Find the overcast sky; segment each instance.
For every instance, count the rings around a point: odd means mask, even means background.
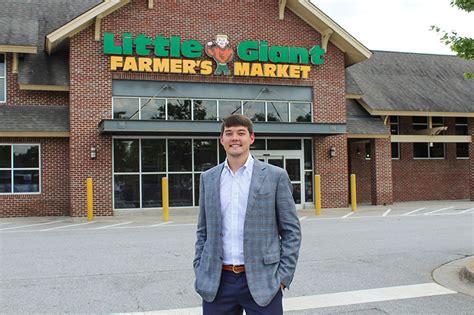
[[[439,35],[429,29],[431,25],[436,25],[449,31],[454,29],[462,36],[474,37],[474,12],[468,13],[450,6],[450,0],[311,0],[315,5],[369,49],[374,50],[381,50],[440,54],[454,54],[451,50],[439,41]]]

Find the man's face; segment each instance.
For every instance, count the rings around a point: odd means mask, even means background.
[[[228,40],[224,38],[218,38],[216,39],[216,43],[219,47],[223,48],[228,44]]]
[[[237,157],[244,155],[244,156],[248,155],[250,149],[250,145],[254,142],[255,138],[254,133],[250,134],[247,128],[243,126],[234,126],[230,127],[225,127],[224,131],[220,138],[221,143],[228,156]]]

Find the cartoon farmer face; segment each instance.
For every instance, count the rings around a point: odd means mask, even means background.
[[[217,67],[214,73],[216,75],[222,74],[229,75],[230,71],[227,65],[227,63],[231,61],[235,52],[229,47],[229,43],[227,35],[217,35],[215,42],[209,41],[205,49],[208,56],[212,57],[217,63]]]
[[[220,47],[223,48],[229,44],[229,43],[228,39],[226,35],[218,35],[217,34],[216,39],[215,43]]]

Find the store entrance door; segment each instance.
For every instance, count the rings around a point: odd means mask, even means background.
[[[289,176],[291,183],[293,187],[293,197],[298,209],[302,208],[301,204],[304,204],[304,190],[302,190],[303,184],[303,158],[298,154],[285,155],[276,153],[273,154],[268,151],[262,152],[256,152],[252,151],[252,154],[259,160],[267,163],[273,165],[277,166],[286,170]]]

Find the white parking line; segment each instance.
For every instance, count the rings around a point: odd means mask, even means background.
[[[148,226],[146,227],[154,227],[166,225],[173,223],[172,221],[166,221],[168,222],[164,222]]]
[[[355,212],[351,212],[347,214],[340,218],[346,218],[353,214]]]
[[[470,208],[472,209],[463,210],[465,211],[459,212],[462,214],[467,213],[473,210],[474,210],[474,208]]]
[[[128,221],[130,222],[126,222],[114,224],[100,227],[96,228],[94,228],[95,230],[104,229],[105,229],[117,226],[125,225],[133,223],[133,221]]]
[[[11,222],[3,222],[5,223],[0,223],[0,225],[5,225],[13,223]]]
[[[406,216],[411,214],[425,209],[424,207],[422,208],[420,208],[404,214],[402,214],[402,216]]]
[[[304,310],[357,304],[386,301],[442,295],[451,294],[456,294],[457,292],[443,287],[435,283],[426,283],[422,284],[388,287],[364,290],[350,291],[335,293],[287,298],[283,298],[283,306],[284,312]],[[173,309],[145,312],[119,313],[117,314],[138,315],[197,315],[202,313],[202,307],[194,307],[192,308]]]
[[[50,222],[46,222],[34,224],[19,226],[17,226],[5,228],[0,229],[0,231],[15,229],[23,228],[27,227],[36,226],[52,224],[57,223],[64,222],[62,221],[54,221]]]
[[[382,216],[384,217],[388,215],[388,213],[392,212],[391,211],[391,209],[388,209]]]
[[[298,219],[301,221],[302,221],[306,219],[307,217],[308,216],[304,216]]]
[[[89,224],[95,223],[94,221],[92,222],[88,222],[76,224],[60,226],[58,227],[53,227],[53,228],[38,230],[42,232],[44,231],[59,230],[57,229],[67,228],[71,227],[84,225]]]
[[[446,210],[454,208],[454,206],[450,206],[450,207],[443,208],[436,210],[425,213],[422,215],[428,215],[443,211],[444,210]]]

